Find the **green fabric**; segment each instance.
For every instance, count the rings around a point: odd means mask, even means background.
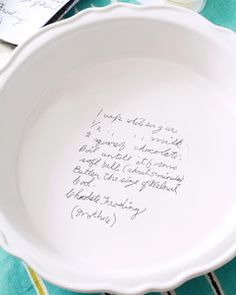
[[[201,13],[203,16],[207,18],[214,23],[231,29],[235,31],[236,31],[236,0],[208,0],[204,9]]]
[[[179,287],[173,292],[172,291],[166,294],[173,295],[210,295],[217,294],[236,295],[236,258],[213,273],[193,279]],[[34,295],[38,293],[32,282],[24,264],[18,259],[9,255],[0,248],[0,295]],[[204,9],[201,13],[204,16],[214,23],[231,29],[236,31],[236,0],[208,0]],[[110,4],[110,0],[81,0],[75,7],[70,10],[66,17],[72,16],[79,11],[88,7],[95,6],[102,6]],[[66,295],[75,294],[75,293],[61,289],[47,282],[43,281],[42,282],[45,294],[56,295]],[[123,0],[123,2],[137,3],[139,0]],[[159,293],[148,293],[154,295]]]
[[[204,294],[210,295],[214,295],[214,292],[211,286],[207,280],[205,276],[200,276],[202,277],[197,278],[186,283],[176,289],[176,295],[201,295],[199,294],[206,295]]]
[[[0,294],[3,295],[18,295],[23,294],[28,295],[35,294],[33,288],[33,287],[29,278],[26,274],[25,270],[21,261],[9,255],[0,248]]]
[[[0,295],[42,295],[37,293],[36,289],[32,283],[31,279],[27,272],[24,264],[18,259],[8,254],[2,249],[0,247]],[[73,295],[76,293],[69,291],[65,290],[51,284],[45,281],[44,280],[43,284],[46,290],[44,294],[57,295]],[[99,293],[92,295],[100,295]],[[81,294],[80,292],[75,294]]]
[[[217,277],[219,280],[221,284],[223,290],[227,290],[226,294],[229,295],[236,295],[236,258],[229,263],[219,269],[215,272]]]

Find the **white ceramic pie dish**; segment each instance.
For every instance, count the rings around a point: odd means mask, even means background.
[[[220,266],[234,256],[236,248],[236,191],[235,187],[236,147],[235,125],[236,79],[236,39],[234,33],[211,24],[199,15],[189,11],[168,6],[146,7],[123,5],[114,5],[98,9],[89,9],[70,19],[44,29],[19,48],[1,74],[0,101],[0,136],[1,140],[0,169],[0,243],[4,249],[24,260],[45,279],[62,287],[83,292],[102,291],[125,294],[139,294],[154,290],[161,291],[174,288],[188,279]]]

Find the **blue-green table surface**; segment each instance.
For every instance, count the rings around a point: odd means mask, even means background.
[[[0,248],[0,295],[36,295],[34,294],[44,295],[48,294],[53,295],[71,295],[75,293],[61,289],[41,279],[27,266],[18,259],[9,255]],[[175,295],[220,295],[224,294],[229,295],[236,295],[236,259],[233,259],[232,261],[214,272],[205,275],[191,280],[175,290],[171,290],[164,294]],[[204,16],[214,23],[231,29],[236,31],[236,0],[208,0],[204,9],[201,13]],[[71,9],[67,15],[67,18],[81,10],[91,6],[102,6],[110,4],[110,0],[81,0],[75,7]],[[134,2],[138,0],[123,0],[123,2]],[[160,293],[151,293],[155,295]]]

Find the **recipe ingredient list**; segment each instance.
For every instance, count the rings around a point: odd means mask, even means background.
[[[178,197],[184,178],[182,165],[184,140],[179,131],[171,126],[166,126],[156,122],[153,122],[144,117],[130,116],[126,116],[121,113],[116,113],[107,111],[103,108],[99,108],[96,114],[85,132],[76,152],[76,159],[71,175],[71,183],[64,195],[68,201],[71,201],[72,207],[70,213],[71,219],[75,221],[81,219],[93,222],[96,221],[113,228],[118,223],[120,218],[125,218],[131,222],[133,222],[148,213],[148,202],[144,202],[145,198],[152,192],[156,192],[155,197],[160,196],[160,193],[166,197]]]
[[[46,24],[54,15],[66,5],[68,6],[67,9],[79,1],[71,0],[10,0],[0,0],[0,39],[13,44],[17,45],[23,42],[40,28]]]

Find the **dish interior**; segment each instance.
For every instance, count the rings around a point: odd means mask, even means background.
[[[69,269],[82,268],[96,274],[96,268],[103,273],[109,273],[111,268],[122,276],[128,276],[134,269],[136,274],[148,273],[157,268],[161,273],[203,259],[221,245],[223,239],[234,231],[235,225],[233,221],[236,205],[234,172],[236,161],[235,115],[232,110],[233,96],[232,60],[214,39],[204,42],[204,37],[199,32],[190,32],[187,28],[175,26],[170,23],[126,20],[122,22],[114,22],[109,26],[101,24],[68,34],[38,50],[18,69],[5,88],[1,122],[9,127],[8,142],[3,143],[6,185],[14,188],[10,197],[2,197],[5,207],[5,215],[16,223],[23,235],[49,253],[53,253]],[[13,215],[12,206],[18,214]]]

